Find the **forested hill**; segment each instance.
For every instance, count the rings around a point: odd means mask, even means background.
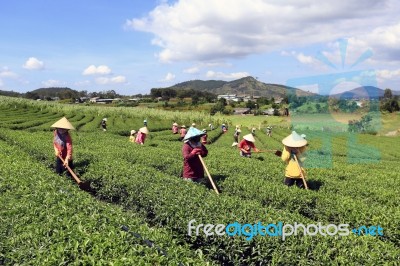
[[[289,92],[291,93],[296,92],[296,96],[310,96],[315,94],[308,92],[278,84],[269,84],[261,82],[254,78],[250,76],[247,77],[228,82],[219,80],[209,80],[205,81],[199,80],[188,81],[184,82],[168,87],[168,89],[190,89],[217,94],[217,95],[224,94],[250,95],[252,96],[275,97],[283,97]]]

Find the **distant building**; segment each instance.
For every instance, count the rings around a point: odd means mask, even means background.
[[[274,108],[270,108],[266,110],[264,110],[263,109],[262,114],[267,115],[273,116],[275,113],[275,109]]]
[[[217,98],[218,100],[222,98],[226,99],[227,101],[231,101],[238,102],[244,99],[240,97],[239,97],[235,94],[231,94],[233,95],[218,95]]]
[[[92,103],[96,103],[99,98],[100,100],[100,97],[92,97],[94,98],[90,98],[90,102]]]
[[[95,98],[91,98],[90,101],[92,103],[96,103],[103,104],[112,103],[114,101],[118,101],[122,100],[120,98],[108,99],[102,99],[98,97],[93,97]]]
[[[232,114],[236,115],[240,115],[247,114],[251,113],[251,109],[249,108],[234,108],[234,113]]]

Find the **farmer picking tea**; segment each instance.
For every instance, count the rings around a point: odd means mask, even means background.
[[[107,118],[103,118],[101,122],[101,126],[104,132],[105,131],[107,130]]]
[[[266,128],[266,132],[269,137],[272,137],[272,128],[273,127],[269,126]]]
[[[284,181],[285,185],[290,186],[295,185],[300,188],[304,188],[305,182],[301,177],[305,175],[305,171],[302,165],[305,159],[304,153],[306,149],[307,140],[294,131],[288,136],[282,140],[284,147],[282,152],[281,159],[287,164],[285,172],[285,177]]]
[[[65,171],[65,167],[68,166],[72,169],[73,168],[72,151],[72,140],[68,130],[76,130],[68,120],[64,116],[63,118],[54,123],[51,127],[56,129],[54,131],[53,145],[56,158],[56,166],[55,170],[57,174],[61,175]],[[64,164],[61,159],[61,157],[64,161]]]
[[[205,145],[209,142],[207,140],[208,136],[207,131],[208,130],[204,129],[201,131],[205,134],[201,137],[201,143]]]
[[[178,134],[179,128],[178,129],[178,125],[175,121],[172,126],[172,133],[174,134]]]
[[[255,140],[253,135],[252,134],[248,134],[244,136],[238,147],[240,150],[240,154],[242,157],[246,157],[250,158],[252,149],[256,152],[260,151],[255,147]]]
[[[232,145],[233,146],[237,146],[239,142],[239,138],[241,131],[242,130],[238,127],[236,127],[233,137],[234,137],[234,141]]]
[[[225,133],[226,133],[228,129],[226,125],[224,124],[222,124],[221,127],[222,132]]]
[[[141,128],[140,128],[135,140],[136,143],[143,145],[145,141],[146,137],[149,133],[148,129],[146,128],[148,127],[143,127]]]
[[[185,125],[182,125],[180,131],[180,140],[182,141],[184,138],[187,132],[186,127]]]
[[[184,144],[182,149],[182,153],[184,162],[183,166],[182,177],[184,180],[191,181],[199,183],[203,181],[204,175],[204,171],[199,155],[202,157],[206,157],[208,153],[207,149],[200,141],[201,137],[205,134],[204,132],[192,127],[190,127],[188,131],[183,140]]]
[[[130,134],[129,141],[134,143],[135,142],[137,133],[136,130],[131,130]]]

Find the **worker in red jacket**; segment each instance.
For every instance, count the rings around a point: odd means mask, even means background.
[[[252,149],[254,149],[255,152],[259,152],[259,151],[255,146],[254,141],[255,143],[255,140],[252,134],[248,134],[244,136],[243,135],[243,140],[239,143],[238,147],[240,150],[240,154],[243,158],[244,157],[250,158],[251,156]]]
[[[63,117],[63,118],[59,120],[50,127],[55,128],[54,132],[53,145],[56,158],[56,164],[55,171],[60,175],[65,171],[65,167],[68,166],[73,170],[72,149],[72,140],[68,130],[73,130],[75,129],[72,125],[67,119],[68,118]],[[64,164],[62,161],[59,157],[60,157],[64,160]]]
[[[207,148],[201,143],[200,139],[205,133],[193,127],[190,127],[187,133],[184,138],[184,144],[182,150],[183,158],[184,162],[183,166],[182,177],[185,180],[200,183],[203,181],[204,175],[204,170],[201,162],[199,156],[203,157],[207,156],[208,152]]]

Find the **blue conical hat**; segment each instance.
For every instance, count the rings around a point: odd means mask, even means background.
[[[206,134],[202,131],[196,128],[192,127],[190,127],[183,140],[184,141],[190,140],[188,139],[198,136],[202,136]]]
[[[306,140],[300,135],[297,132],[293,131],[292,132],[289,136],[288,136],[282,140],[282,142],[285,146],[292,147],[302,147],[306,145],[307,144],[307,140]]]

